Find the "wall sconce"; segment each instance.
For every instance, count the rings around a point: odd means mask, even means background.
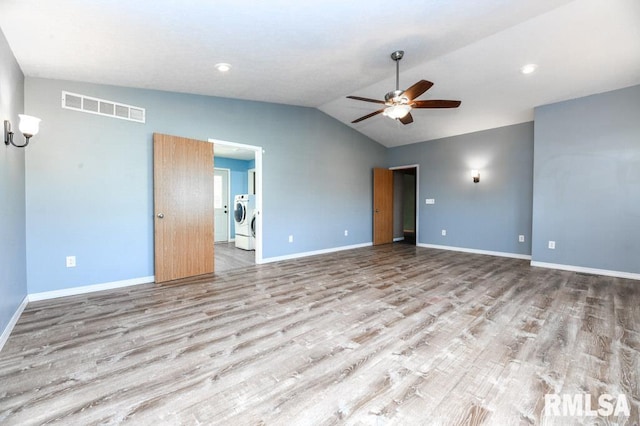
[[[473,180],[474,183],[478,183],[480,180],[480,175],[479,170],[475,170],[475,169],[471,171],[471,173]]]
[[[32,116],[19,114],[19,129],[27,141],[22,145],[17,145],[13,140],[14,133],[11,130],[11,124],[9,120],[4,120],[4,140],[6,146],[10,144],[16,147],[24,148],[28,145],[29,139],[37,134],[39,130],[40,119]]]

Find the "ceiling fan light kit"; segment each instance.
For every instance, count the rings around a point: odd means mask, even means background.
[[[404,104],[399,104],[397,105],[393,105],[388,107],[383,110],[383,115],[395,119],[399,119],[404,117],[412,110],[411,106]]]
[[[386,94],[385,101],[354,96],[347,96],[347,98],[361,101],[381,104],[386,105],[386,107],[352,121],[352,125],[381,113],[385,116],[401,121],[404,125],[409,124],[414,121],[410,113],[413,109],[436,108],[457,108],[461,103],[460,101],[446,100],[440,100],[418,101],[414,99],[421,95],[433,86],[433,83],[425,80],[421,80],[416,83],[405,91],[399,89],[399,61],[404,57],[404,51],[398,50],[391,53],[391,59],[396,62],[396,89]]]

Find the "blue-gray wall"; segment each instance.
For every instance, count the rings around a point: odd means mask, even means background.
[[[12,317],[27,294],[26,263],[25,208],[25,149],[5,145],[3,141],[0,145],[0,334],[3,333]],[[0,128],[4,129],[4,120],[10,120],[14,129],[16,142],[25,143],[18,129],[18,114],[24,112],[24,76],[1,30],[0,31]]]
[[[27,77],[25,84],[25,101],[28,112],[43,119],[40,136],[27,152],[26,175],[28,292],[32,293],[151,276],[153,271],[152,133],[158,132],[205,140],[211,138],[263,147],[263,257],[267,258],[371,242],[371,168],[385,165],[385,148],[316,109],[275,104]],[[64,90],[146,108],[147,122],[143,124],[61,109],[61,94]],[[66,255],[77,255],[77,268],[65,268]],[[294,243],[288,243],[288,235],[294,235]]]
[[[530,255],[532,197],[533,150],[533,122],[514,125],[389,149],[389,166],[419,165],[419,190],[418,243],[523,255]],[[479,169],[481,177],[479,183],[472,183],[471,169]],[[436,199],[434,205],[425,205],[426,198]],[[525,235],[525,243],[518,242],[518,235]],[[444,228],[447,232],[446,237],[440,234]]]
[[[215,152],[214,150],[215,162],[215,168],[225,168],[230,170],[229,176],[230,184],[230,197],[229,210],[231,219],[230,222],[230,238],[235,239],[235,220],[233,220],[234,198],[236,195],[248,193],[248,170],[255,167],[255,160],[241,160],[215,156]]]
[[[640,85],[624,89],[535,108],[535,141],[533,223],[534,239],[532,253],[533,261],[634,273],[640,273]],[[548,240],[556,241],[556,250],[548,249]]]
[[[0,293],[0,319],[3,329],[27,292],[32,293],[151,276],[153,272],[152,132],[160,132],[205,140],[212,138],[264,147],[263,214],[264,258],[371,242],[371,167],[419,164],[419,243],[528,255],[537,261],[639,273],[640,171],[639,86],[535,109],[535,197],[533,187],[534,128],[532,122],[390,149],[386,149],[316,109],[102,85],[24,77],[3,37],[0,41],[1,117],[17,122],[17,113],[23,111],[43,118],[42,129],[26,151],[11,147],[2,148],[0,186],[2,197]],[[59,102],[62,89],[147,108],[146,125],[61,109]],[[77,268],[65,268],[66,255],[77,255]],[[481,171],[481,183],[473,184],[469,173],[474,167]],[[555,252],[545,248],[549,238],[558,243]],[[436,205],[424,205],[425,198],[435,198]],[[526,243],[517,243],[519,234],[525,235]],[[287,235],[294,235],[294,243],[287,243]],[[440,236],[441,229],[447,229],[447,237]]]

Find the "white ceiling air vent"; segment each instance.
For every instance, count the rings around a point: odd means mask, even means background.
[[[128,105],[116,102],[63,91],[62,94],[62,108],[68,109],[115,118],[144,123],[146,118],[146,112],[145,108]]]

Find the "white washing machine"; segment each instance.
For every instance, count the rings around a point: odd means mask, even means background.
[[[251,222],[254,217],[255,209],[255,196],[248,194],[242,194],[234,196],[234,209],[235,231],[235,247],[246,250],[255,250],[255,238],[252,234]]]

